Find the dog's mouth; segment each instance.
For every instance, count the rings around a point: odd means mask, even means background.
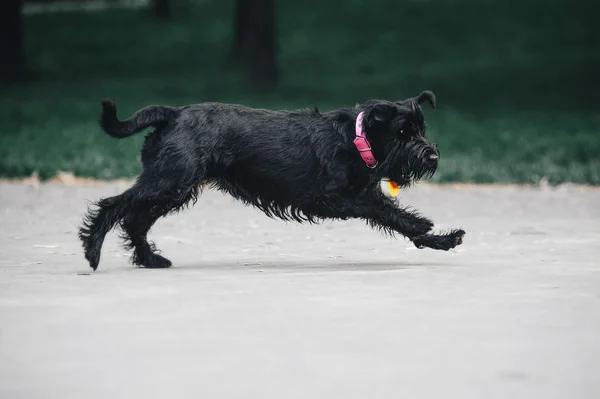
[[[418,181],[425,179],[429,179],[432,178],[436,171],[435,167],[432,168],[418,169],[403,173],[396,178],[395,180],[399,185],[403,187],[407,187]]]
[[[402,175],[396,182],[399,186],[404,187],[410,186],[412,181],[409,175]]]

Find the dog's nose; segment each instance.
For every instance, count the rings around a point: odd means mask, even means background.
[[[439,158],[439,156],[435,154],[431,154],[429,157],[429,159],[433,161],[434,160],[440,159]]]

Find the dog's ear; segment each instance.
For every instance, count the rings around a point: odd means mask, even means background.
[[[436,98],[433,92],[427,90],[425,91],[424,91],[415,98],[415,103],[416,101],[419,105],[421,104],[425,101],[429,102],[429,103],[434,110],[436,106]]]
[[[382,102],[378,102],[373,104],[370,108],[368,112],[368,118],[372,121],[374,121],[382,123],[387,122],[394,118],[397,114],[398,110],[396,105],[392,103]]]

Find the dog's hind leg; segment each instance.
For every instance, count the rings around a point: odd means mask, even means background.
[[[133,186],[120,195],[103,199],[95,204],[97,209],[89,209],[84,219],[83,225],[79,231],[79,237],[83,245],[85,257],[88,261],[92,269],[96,270],[99,264],[102,246],[106,234],[118,224],[125,230],[128,247],[135,248],[133,259],[135,264],[142,265],[146,267],[170,267],[170,261],[154,253],[154,248],[146,239],[147,232],[160,217],[177,210],[196,197],[198,188],[194,184],[183,185],[180,179],[172,183],[167,180],[153,179],[143,174]]]
[[[89,209],[84,219],[83,224],[79,231],[78,235],[83,245],[85,257],[88,261],[92,269],[96,270],[100,260],[101,250],[105,236],[119,221],[126,209],[122,206],[122,199],[124,194],[107,198],[101,200],[96,203],[97,209]]]
[[[171,261],[157,253],[155,246],[147,240],[147,234],[156,221],[161,217],[179,210],[190,202],[196,200],[198,193],[198,184],[190,184],[182,186],[171,184],[167,184],[161,187],[145,187],[145,191],[132,199],[132,208],[122,220],[120,224],[124,232],[122,236],[128,249],[133,249],[132,263],[147,268],[166,268],[171,266]]]

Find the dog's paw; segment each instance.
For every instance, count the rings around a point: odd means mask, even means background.
[[[447,251],[463,243],[464,237],[466,233],[461,229],[454,230],[447,234],[439,235],[428,234],[416,237],[412,239],[413,244],[419,249],[428,248]]]
[[[154,253],[149,250],[144,251],[139,251],[134,253],[132,260],[133,263],[141,267],[153,269],[164,268],[168,268],[173,264],[170,260],[158,254]]]
[[[168,268],[172,266],[172,262],[168,259],[162,256],[157,254],[153,254],[153,255],[150,259],[150,261],[143,265],[146,268]]]
[[[102,242],[98,240],[94,241],[88,237],[84,237],[82,240],[84,244],[84,253],[85,259],[89,262],[89,266],[95,271],[98,267],[100,261],[101,251]]]
[[[88,260],[90,266],[95,272],[97,268],[98,267],[100,258],[100,254],[98,253],[93,255],[89,254],[86,253],[85,256],[86,260]]]
[[[449,249],[451,249],[457,246],[462,244],[464,239],[465,234],[466,234],[464,230],[460,229],[456,230],[455,230],[448,234],[448,236],[450,239],[448,244],[449,244],[448,250]]]
[[[427,238],[425,235],[422,235],[411,239],[415,247],[419,249],[422,249],[426,247],[424,244],[425,243]]]

